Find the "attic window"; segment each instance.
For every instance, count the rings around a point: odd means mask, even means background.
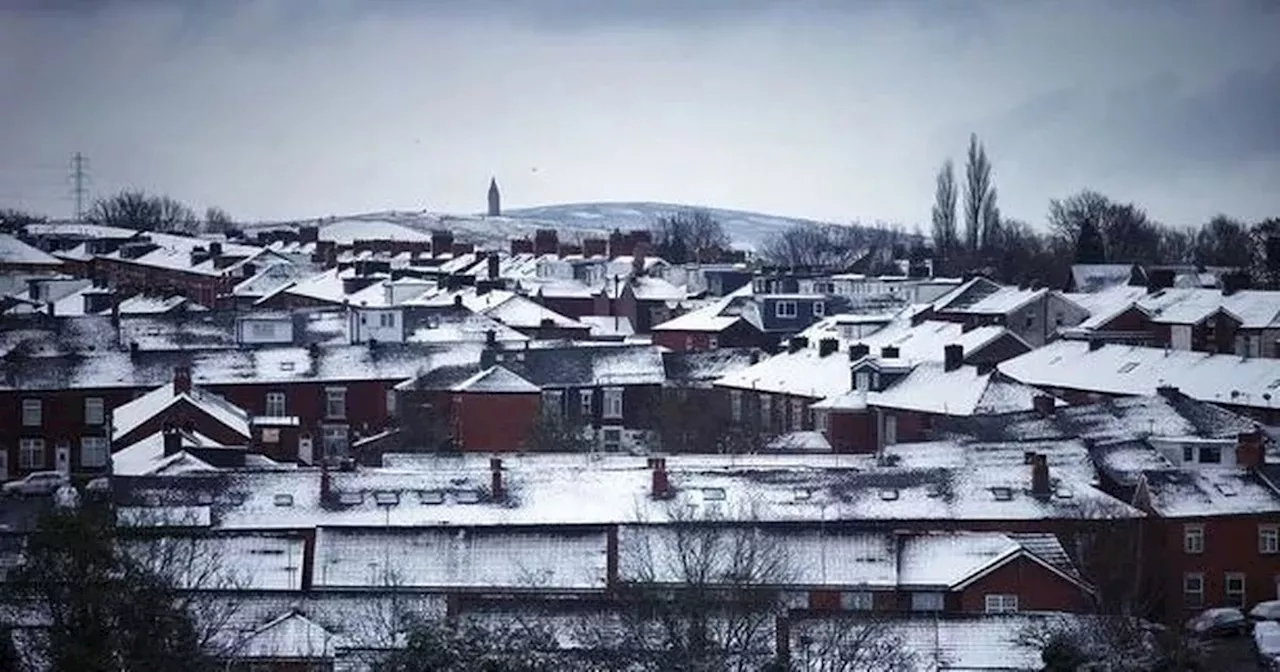
[[[293,496],[290,494],[276,494],[273,499],[274,505],[278,507],[289,507],[293,506]]]
[[[1127,362],[1118,369],[1118,373],[1127,373],[1131,371],[1136,368],[1140,363],[1131,361]]]
[[[897,489],[891,488],[880,489],[879,495],[882,500],[887,501],[893,501],[898,499],[899,493]]]
[[[1012,489],[1008,487],[993,487],[992,492],[993,496],[996,501],[1010,501],[1013,497]]]
[[[339,496],[339,502],[344,505],[349,505],[351,506],[363,504],[363,492],[342,492]]]
[[[477,503],[481,500],[481,496],[479,492],[475,490],[460,490],[455,493],[455,501],[461,504],[473,504]]]
[[[443,504],[445,500],[445,496],[443,492],[436,490],[419,491],[419,500],[422,505],[436,505]]]
[[[704,501],[722,501],[726,498],[726,494],[724,488],[704,488],[702,491]]]
[[[375,503],[379,506],[393,506],[398,505],[400,497],[399,492],[393,491],[378,491],[374,493]]]

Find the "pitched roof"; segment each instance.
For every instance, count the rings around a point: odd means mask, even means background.
[[[333,633],[296,611],[290,611],[263,625],[235,645],[235,656],[239,659],[296,660],[315,659],[332,659],[336,648],[343,646],[346,640],[342,635]]]
[[[1032,399],[1039,393],[1035,388],[1019,383],[1003,380],[989,372],[979,373],[977,367],[965,365],[948,372],[940,362],[923,362],[913,366],[908,374],[883,391],[850,391],[815,404],[814,408],[853,409],[876,407],[952,416],[997,415],[1022,412],[1033,407]]]
[[[175,404],[184,401],[245,438],[250,438],[249,414],[217,395],[193,386],[189,392],[176,392],[174,383],[170,382],[112,410],[113,439],[119,439]]]
[[[26,265],[35,265],[42,266],[63,264],[61,260],[11,235],[0,233],[0,264],[17,266]]]
[[[475,393],[498,394],[519,393],[524,394],[541,392],[540,388],[502,366],[494,366],[477,373],[465,380],[451,387],[450,391]]]
[[[1085,341],[1059,340],[999,364],[998,370],[1014,379],[1039,387],[1050,387],[1122,395],[1152,395],[1161,386],[1172,386],[1196,400],[1247,407],[1268,408],[1280,400],[1280,361],[1273,359],[1253,359],[1199,352],[1118,345],[1103,345],[1094,350]]]

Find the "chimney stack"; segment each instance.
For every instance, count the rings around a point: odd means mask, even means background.
[[[332,492],[331,476],[329,470],[327,460],[322,456],[320,460],[320,464],[321,472],[320,476],[321,480],[320,485],[320,498],[322,504],[328,501]]]
[[[1055,409],[1056,401],[1054,397],[1042,394],[1037,394],[1033,396],[1033,410],[1037,412],[1041,417],[1052,417],[1055,413]]]
[[[792,354],[808,347],[808,339],[805,337],[796,336],[791,338],[788,343],[788,352]]]
[[[1038,453],[1033,456],[1031,465],[1032,469],[1031,487],[1032,495],[1039,499],[1048,499],[1050,495],[1050,478],[1046,455]]]
[[[958,369],[962,367],[964,356],[964,349],[962,345],[958,344],[949,344],[944,347],[944,371],[950,372]]]
[[[672,495],[668,475],[665,464],[665,458],[651,458],[650,462],[652,470],[652,497],[655,499],[667,499]]]
[[[1181,397],[1181,393],[1179,387],[1168,385],[1161,385],[1156,388],[1157,395],[1169,401],[1176,401]]]
[[[502,470],[503,470],[503,464],[500,458],[495,457],[490,459],[491,483],[491,499],[494,501],[500,501],[505,498],[505,494]]]
[[[884,346],[881,350],[881,357],[887,359],[895,359],[899,357],[900,351],[898,347],[894,346]]]
[[[1238,434],[1236,452],[1236,458],[1237,466],[1247,469],[1258,469],[1265,465],[1265,446],[1263,438],[1263,433],[1259,430],[1255,430]]]
[[[1096,351],[1100,349],[1105,345],[1104,341],[1097,339],[1090,339],[1088,342],[1088,347],[1089,351]]]
[[[819,357],[826,357],[836,352],[839,348],[839,343],[838,339],[830,338],[824,338],[819,341]]]
[[[176,395],[191,393],[191,371],[189,367],[185,366],[174,367],[173,379],[174,393]]]
[[[163,450],[165,456],[170,456],[182,451],[182,435],[179,429],[171,423],[166,423],[163,430]]]
[[[857,343],[850,346],[849,351],[849,357],[850,361],[857,361],[871,354],[869,346],[863,343]]]
[[[500,263],[500,259],[497,252],[491,252],[487,259],[487,274],[489,280],[495,280],[499,278]]]

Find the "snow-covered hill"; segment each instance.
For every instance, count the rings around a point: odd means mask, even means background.
[[[555,228],[564,236],[605,236],[615,228],[624,231],[640,228],[650,228],[659,217],[696,207],[675,204],[643,202],[606,202],[552,205],[512,210],[499,217],[476,215],[453,215],[422,211],[389,211],[288,222],[273,222],[244,226],[250,231],[299,224],[318,224],[322,226],[322,238],[346,241],[362,238],[388,238],[417,239],[433,229],[447,229],[453,232],[456,240],[498,247],[513,238],[531,236],[539,228]],[[722,224],[725,232],[735,246],[753,250],[772,233],[797,225],[818,225],[823,223],[811,220],[716,208],[697,208],[705,211]]]

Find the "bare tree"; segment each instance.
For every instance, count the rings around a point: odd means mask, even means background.
[[[979,142],[976,134],[971,134],[966,163],[966,180],[964,197],[965,241],[968,252],[972,255],[978,254],[984,247],[984,236],[988,234],[993,226],[998,225],[998,211],[995,207],[995,192],[991,182],[991,166],[983,147]]]
[[[866,227],[859,226],[813,225],[796,225],[768,237],[761,246],[760,254],[769,264],[793,268],[842,269],[849,267],[861,259],[872,245],[883,242]]]
[[[1217,215],[1204,225],[1197,234],[1195,258],[1196,263],[1205,266],[1221,266],[1237,268],[1249,268],[1253,260],[1254,242],[1247,227],[1240,221],[1221,215]]]
[[[1253,284],[1259,288],[1273,290],[1280,289],[1280,218],[1270,218],[1254,225],[1251,230],[1253,254],[1252,267]]]
[[[215,206],[207,208],[204,217],[204,231],[211,233],[225,233],[234,226],[234,222],[230,215],[223,209]]]
[[[535,416],[533,424],[521,447],[530,452],[585,453],[595,448],[587,426],[564,414],[562,409],[544,409]]]
[[[19,232],[22,228],[30,224],[41,223],[48,220],[45,216],[9,208],[0,209],[0,232],[7,233]]]
[[[869,614],[855,618],[824,618],[793,626],[792,637],[800,646],[792,652],[793,668],[805,672],[911,672],[919,667],[917,655],[905,646],[903,638],[893,631],[891,621]]]
[[[699,263],[718,260],[729,247],[729,241],[720,223],[705,210],[695,209],[661,217],[653,226],[654,253],[671,263],[679,264],[691,262]]]
[[[932,236],[936,254],[943,262],[945,267],[953,258],[958,249],[957,216],[957,202],[958,194],[955,181],[954,164],[949,158],[939,170],[936,179],[935,202],[932,209]]]
[[[655,408],[650,410],[652,422],[651,447],[655,452],[721,454],[749,454],[762,452],[777,435],[760,426],[758,422],[736,422],[709,403],[697,403],[694,397],[700,390],[665,389],[662,394],[655,397]],[[694,413],[690,408],[700,408]]]
[[[86,221],[94,224],[151,231],[175,233],[196,233],[200,225],[200,219],[191,208],[167,196],[154,196],[141,191],[125,190],[111,196],[97,200],[86,215]]]
[[[1162,600],[1162,578],[1155,568],[1159,566],[1143,556],[1147,546],[1148,524],[1145,519],[1135,517],[1120,504],[1090,503],[1082,508],[1082,519],[1066,542],[1067,549],[1083,578],[1093,589],[1094,605],[1097,613],[1124,617],[1147,618],[1156,612]]]
[[[776,622],[783,609],[780,589],[793,575],[788,551],[781,538],[761,529],[750,503],[725,513],[709,509],[692,510],[686,503],[672,503],[667,508],[665,521],[624,527],[620,544],[621,626],[607,646],[627,655],[644,669],[679,670],[756,670],[774,659]]]

